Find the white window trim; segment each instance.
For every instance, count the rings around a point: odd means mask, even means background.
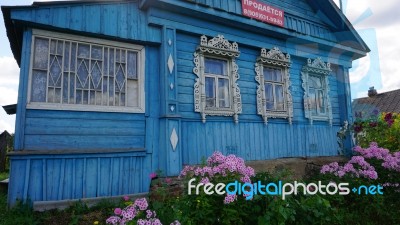
[[[291,93],[289,89],[290,85],[290,78],[289,67],[291,66],[290,55],[288,54],[283,54],[278,47],[275,47],[268,52],[265,48],[261,49],[261,56],[257,60],[255,67],[256,76],[255,79],[258,83],[257,94],[257,109],[258,115],[262,116],[266,125],[268,122],[268,118],[281,118],[288,119],[290,125],[292,124],[293,112],[293,106],[292,97]],[[266,67],[277,68],[282,70],[283,87],[284,97],[284,106],[285,110],[281,111],[267,110],[266,106],[265,91],[265,78],[263,72],[264,66]]]
[[[313,123],[313,121],[328,121],[332,127],[332,120],[333,120],[331,104],[329,96],[329,90],[330,92],[328,76],[331,72],[330,63],[326,63],[319,57],[313,61],[308,58],[307,65],[303,66],[301,73],[302,75],[302,82],[303,80],[302,86],[304,90],[304,105],[305,117],[309,119],[311,126]],[[325,97],[326,107],[325,114],[313,115],[311,109],[311,100],[309,97],[309,76],[311,75],[321,77],[323,82],[323,86],[325,87],[325,94],[324,92]]]
[[[62,33],[33,29],[32,32],[32,39],[29,72],[27,104],[27,109],[38,109],[59,110],[82,111],[114,112],[139,113],[145,113],[145,50],[144,46],[100,39]],[[139,63],[137,63],[138,94],[138,107],[116,106],[109,106],[91,105],[87,104],[83,105],[77,104],[48,103],[40,102],[31,102],[32,81],[32,77],[34,53],[34,45],[36,37],[48,38],[52,38],[83,43],[91,44],[104,45],[132,50],[137,52],[137,58]]]
[[[209,40],[204,34],[201,38],[200,44],[194,54],[194,62],[195,66],[193,71],[197,77],[194,86],[194,96],[195,112],[201,113],[202,121],[204,124],[206,121],[206,115],[217,116],[233,116],[235,123],[238,123],[238,116],[242,111],[241,96],[239,87],[237,81],[239,79],[238,68],[235,60],[240,54],[237,43],[235,42],[231,44],[221,34]],[[228,72],[230,83],[230,108],[207,108],[206,105],[205,82],[204,61],[205,57],[221,59],[227,60]]]

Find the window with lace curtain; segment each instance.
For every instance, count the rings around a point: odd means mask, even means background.
[[[282,53],[279,48],[275,47],[269,50],[265,49],[261,49],[261,54],[258,58],[255,66],[256,76],[255,78],[258,83],[257,94],[257,113],[263,117],[265,124],[268,124],[268,118],[279,118],[288,119],[289,123],[292,124],[293,110],[292,98],[289,87],[290,87],[290,81],[289,68],[291,64],[290,55]]]
[[[144,47],[136,45],[79,36],[63,34],[38,30],[33,30],[29,93],[28,98],[28,108],[94,111],[145,112],[144,103]]]
[[[301,73],[303,82],[302,86],[304,90],[304,103],[305,117],[309,119],[311,125],[314,121],[328,121],[331,126],[332,124],[332,109],[329,96],[329,81],[328,77],[331,72],[330,63],[326,63],[319,57],[314,60],[310,59],[307,60],[307,64],[303,66]]]
[[[193,70],[197,77],[194,87],[194,94],[195,112],[200,112],[203,122],[206,122],[206,116],[233,116],[235,123],[238,123],[238,116],[242,111],[240,89],[237,82],[239,78],[238,67],[235,60],[240,54],[237,43],[231,43],[221,35],[215,37],[210,39],[203,35],[200,39],[200,44],[197,48],[194,54],[194,62],[195,66]]]

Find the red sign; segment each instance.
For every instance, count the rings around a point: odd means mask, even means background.
[[[242,14],[251,18],[253,18],[259,20],[263,22],[268,23],[279,26],[284,27],[284,11],[268,5],[257,1],[258,0],[242,0]]]

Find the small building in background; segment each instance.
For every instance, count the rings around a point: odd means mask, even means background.
[[[389,113],[400,113],[400,89],[390,91],[381,93],[378,93],[374,87],[371,87],[368,91],[368,97],[354,99],[352,103],[352,108],[354,117],[358,117],[367,118],[371,115],[375,114],[376,112]]]
[[[5,172],[8,168],[7,169],[8,164],[7,159],[7,155],[8,151],[12,149],[12,140],[11,142],[12,137],[7,131],[3,131],[0,135],[0,172]]]

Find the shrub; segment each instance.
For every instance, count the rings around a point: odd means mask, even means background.
[[[389,149],[394,152],[400,150],[400,115],[395,113],[383,113],[379,114],[376,110],[368,117],[364,119],[360,112],[356,114],[356,119],[352,127],[355,134],[356,140],[358,145],[362,147],[368,147],[371,142],[375,142],[379,144],[383,148]]]
[[[363,185],[367,186],[374,185],[379,185],[383,187],[383,195],[376,194],[376,195],[359,194],[350,192],[350,194],[345,196],[328,196],[330,202],[342,213],[338,213],[342,216],[342,221],[357,223],[362,219],[372,224],[400,224],[400,216],[396,212],[400,211],[400,207],[397,202],[400,197],[400,190],[399,186],[400,178],[400,152],[392,153],[387,149],[381,148],[373,141],[366,149],[358,146],[353,149],[355,154],[345,165],[340,165],[336,162],[323,166],[320,171],[322,175],[319,179],[341,183],[349,183],[351,188]],[[347,215],[345,211],[353,213]]]

